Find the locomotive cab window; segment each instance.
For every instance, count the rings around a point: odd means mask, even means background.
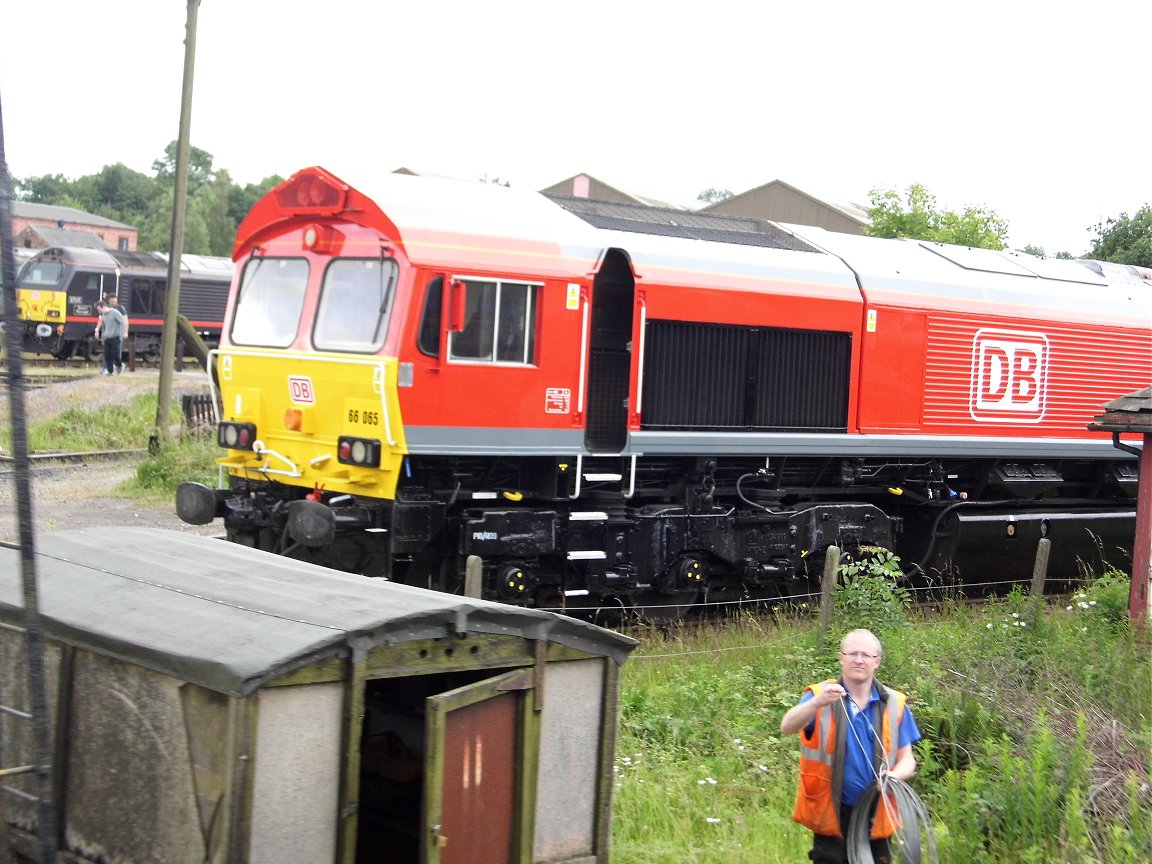
[[[528,365],[534,363],[537,295],[540,285],[510,281],[484,281],[476,279],[465,279],[466,289],[463,330],[449,334],[449,359],[456,360]]]
[[[316,349],[368,353],[380,350],[385,338],[397,274],[397,265],[393,259],[335,259],[327,268],[318,307],[313,339]]]
[[[267,258],[257,257],[249,260],[244,270],[232,324],[232,340],[238,344],[266,347],[286,347],[294,341],[303,305],[309,272],[309,263],[303,258]]]
[[[40,286],[54,286],[59,285],[63,277],[64,267],[61,262],[53,261],[35,261],[28,265],[22,276],[25,287]]]

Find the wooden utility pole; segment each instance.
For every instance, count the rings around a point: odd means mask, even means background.
[[[1152,617],[1152,509],[1152,386],[1108,402],[1104,407],[1105,413],[1097,416],[1087,428],[1092,431],[1104,431],[1112,433],[1114,447],[1138,456],[1138,463],[1136,526],[1133,551],[1133,564],[1129,602],[1129,616],[1136,627],[1146,627]],[[1119,440],[1121,433],[1134,433],[1142,435],[1142,448]]]
[[[190,127],[194,72],[197,14],[200,0],[187,0],[187,13],[183,83],[175,172],[175,180],[167,281],[168,286],[164,325],[161,344],[158,399],[155,429],[150,441],[150,450],[155,453],[168,435],[178,311],[182,255],[183,251],[190,138]]]

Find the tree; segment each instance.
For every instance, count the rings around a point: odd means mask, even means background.
[[[1092,248],[1086,257],[1113,262],[1148,267],[1152,267],[1152,206],[1146,204],[1130,218],[1125,212],[1116,218],[1111,218],[1093,227],[1097,234]]]
[[[283,182],[284,178],[278,175],[272,175],[263,179],[257,184],[248,184],[241,188],[233,184],[229,190],[228,205],[228,212],[230,217],[237,226],[256,203],[273,188]]]
[[[728,199],[734,197],[734,193],[725,188],[721,188],[709,187],[698,194],[697,200],[710,204],[717,203]]]
[[[60,199],[72,195],[72,182],[60,174],[20,179],[16,179],[15,184],[19,190],[17,196],[18,200],[34,203],[51,204],[62,206]]]
[[[987,207],[968,207],[961,213],[939,209],[934,196],[922,184],[913,184],[907,188],[904,198],[893,189],[875,189],[870,192],[871,207],[868,212],[871,220],[870,236],[891,238],[903,237],[991,249],[1004,249],[1009,224]]]
[[[213,177],[212,155],[190,144],[188,160],[188,195],[192,194],[203,184],[211,181]],[[178,141],[173,140],[166,147],[164,157],[153,162],[152,168],[157,179],[165,183],[174,183],[176,168]]]

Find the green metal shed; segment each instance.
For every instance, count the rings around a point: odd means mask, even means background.
[[[146,864],[374,862],[469,862],[607,862],[620,667],[636,643],[626,636],[556,614],[449,595],[343,573],[209,538],[153,529],[107,528],[40,535],[36,554],[42,629],[48,650],[49,716],[55,748],[53,771],[60,861]],[[26,704],[20,554],[0,548],[0,704]],[[36,809],[21,793],[17,777],[5,779],[1,850],[17,861],[36,857]],[[30,723],[10,715],[0,718],[0,767],[34,761]]]

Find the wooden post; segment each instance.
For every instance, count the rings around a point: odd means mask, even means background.
[[[1036,557],[1033,572],[1030,592],[1033,597],[1042,598],[1044,593],[1051,542],[1048,538],[1041,538],[1038,542]]]
[[[832,625],[835,591],[840,560],[840,549],[833,545],[827,548],[821,584],[821,594],[819,620],[819,633],[821,640],[826,636]]]
[[[466,560],[465,581],[465,596],[478,599],[482,599],[482,560],[480,556],[474,555],[469,555]]]
[[[1135,543],[1133,550],[1133,568],[1131,576],[1129,604],[1129,616],[1134,626],[1140,628],[1147,626],[1152,618],[1152,593],[1149,588],[1152,577],[1152,433],[1145,433],[1143,437],[1143,446],[1139,460]]]
[[[1044,607],[1044,593],[1051,543],[1050,539],[1043,537],[1038,542],[1030,590],[1031,627],[1036,628],[1039,623],[1039,619]]]

